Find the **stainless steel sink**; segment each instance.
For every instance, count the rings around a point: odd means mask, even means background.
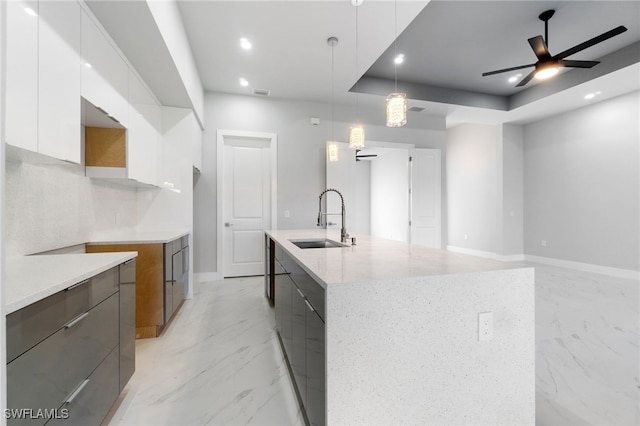
[[[299,240],[288,240],[293,244],[302,249],[321,248],[333,248],[348,247],[348,245],[331,240],[327,239],[317,239]]]

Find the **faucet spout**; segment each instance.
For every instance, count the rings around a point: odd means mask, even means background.
[[[344,198],[342,194],[338,190],[331,188],[325,190],[320,194],[319,199],[319,210],[318,215],[317,226],[323,226],[322,220],[322,216],[333,215],[333,214],[337,215],[339,213],[322,213],[322,197],[328,192],[335,192],[340,196],[341,200],[341,211],[340,215],[342,220],[341,233],[341,242],[346,243],[349,236],[346,230],[345,224],[346,218],[346,211],[345,207]]]

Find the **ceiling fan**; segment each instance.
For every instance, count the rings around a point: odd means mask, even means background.
[[[599,63],[598,61],[567,60],[565,58],[622,33],[628,30],[623,26],[619,26],[613,29],[553,56],[549,53],[548,46],[548,22],[554,14],[556,10],[547,10],[539,15],[538,18],[545,23],[545,37],[539,36],[529,38],[528,41],[535,54],[538,59],[536,63],[497,70],[483,73],[482,76],[486,76],[532,67],[536,67],[533,71],[524,77],[515,87],[520,87],[526,85],[532,78],[536,77],[542,79],[550,77],[558,73],[561,67],[584,68],[591,68]]]

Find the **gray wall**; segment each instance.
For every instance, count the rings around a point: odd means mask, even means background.
[[[203,158],[202,173],[195,182],[194,195],[194,268],[196,273],[217,272],[216,257],[217,220],[216,215],[216,160],[216,133],[217,129],[252,131],[276,133],[278,138],[278,189],[277,193],[278,227],[282,229],[313,228],[317,214],[317,196],[325,187],[325,142],[330,139],[331,127],[331,105],[319,103],[278,100],[253,96],[241,96],[216,93],[205,93],[205,135],[203,145]],[[359,118],[365,128],[367,140],[407,143],[413,143],[418,147],[443,149],[443,163],[445,156],[445,121],[443,117],[433,117],[422,113],[410,115],[407,126],[397,129],[387,128],[384,123],[384,110],[382,100],[378,111],[360,109]],[[335,106],[334,138],[339,141],[346,141],[349,126],[355,121],[355,107]],[[322,119],[319,126],[311,126],[308,119],[313,116]],[[283,210],[290,210],[290,218],[284,218]]]
[[[454,247],[485,252],[502,256],[505,260],[512,256],[523,256],[523,127],[518,125],[491,125],[465,124],[450,129],[447,133],[447,181],[449,224],[449,239],[447,244]]]
[[[640,270],[639,227],[639,198],[640,92],[635,92],[528,125],[524,127],[525,200],[524,236],[526,254],[633,270]],[[542,239],[547,241],[546,248],[541,245]]]
[[[497,155],[499,160],[498,177],[497,217],[496,230],[497,234],[496,253],[502,255],[520,255],[524,253],[523,241],[524,213],[524,176],[523,172],[524,162],[524,135],[523,126],[517,125],[501,125],[502,136],[497,139],[498,146]]]
[[[449,129],[447,133],[447,163],[448,223],[448,238],[447,245],[494,253],[496,249],[496,222],[497,142],[499,135],[497,126],[466,124]],[[463,237],[468,235],[468,241]]]

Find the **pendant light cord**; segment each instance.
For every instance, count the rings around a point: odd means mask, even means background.
[[[334,84],[334,48],[337,41],[331,43],[331,141],[334,141]]]
[[[397,85],[397,36],[398,38],[397,31],[397,0],[395,0],[394,3],[394,31],[395,35],[394,42],[394,74],[395,86],[394,84],[396,94],[398,92]]]
[[[356,55],[355,61],[356,65],[356,83],[355,87],[356,91],[356,122],[359,123],[358,87],[358,82],[360,78],[358,68],[358,35],[359,31],[358,30],[358,9],[360,5],[356,4],[355,21],[355,27],[356,35],[355,33]]]

